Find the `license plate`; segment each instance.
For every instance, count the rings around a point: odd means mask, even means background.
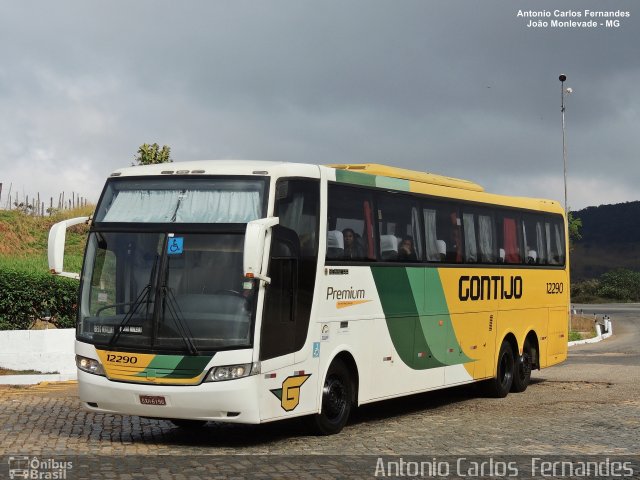
[[[148,405],[165,406],[166,404],[166,400],[164,396],[163,396],[140,395],[140,403],[144,405]]]

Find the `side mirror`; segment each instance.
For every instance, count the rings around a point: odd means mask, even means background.
[[[70,278],[79,279],[79,274],[64,272],[63,269],[64,251],[66,234],[66,229],[72,226],[89,221],[89,217],[78,217],[71,219],[62,221],[55,224],[51,227],[48,238],[48,261],[49,271],[53,274]]]
[[[263,266],[264,252],[266,235],[273,226],[279,223],[279,217],[270,217],[251,221],[247,225],[244,243],[243,270],[246,278],[256,278],[264,281],[270,284],[270,278],[264,275],[262,270]]]

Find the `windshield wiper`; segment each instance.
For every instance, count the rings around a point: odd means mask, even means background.
[[[146,315],[148,318],[152,286],[156,272],[159,258],[159,254],[157,254],[150,274],[149,281],[145,287],[142,290],[133,303],[131,308],[120,323],[117,328],[113,333],[108,345],[110,348],[117,342],[125,327],[133,317],[143,303],[145,301],[146,311]]]
[[[164,303],[165,306],[169,312],[179,333],[186,345],[191,355],[199,355],[199,352],[192,340],[193,336],[188,326],[183,317],[178,304],[173,293],[172,289],[165,284],[162,288]]]

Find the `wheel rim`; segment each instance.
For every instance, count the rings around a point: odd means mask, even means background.
[[[512,379],[513,375],[513,362],[509,361],[510,357],[506,352],[501,356],[500,363],[500,368],[499,368],[501,384],[506,387]]]
[[[345,412],[347,404],[347,395],[345,386],[339,378],[335,377],[329,377],[325,383],[323,390],[323,400],[322,409],[327,418],[331,420],[339,419]]]
[[[532,367],[531,357],[529,353],[525,351],[523,354],[520,364],[520,374],[521,378],[526,379],[531,375]]]
[[[528,350],[525,349],[518,363],[518,375],[521,379],[526,381],[531,375],[532,366],[531,361],[531,355]]]

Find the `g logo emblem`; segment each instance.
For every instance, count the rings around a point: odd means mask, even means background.
[[[290,376],[285,379],[282,384],[282,388],[278,389],[270,390],[277,398],[281,400],[281,405],[284,410],[288,412],[293,410],[298,406],[300,399],[300,388],[311,375],[307,373],[306,375]]]

